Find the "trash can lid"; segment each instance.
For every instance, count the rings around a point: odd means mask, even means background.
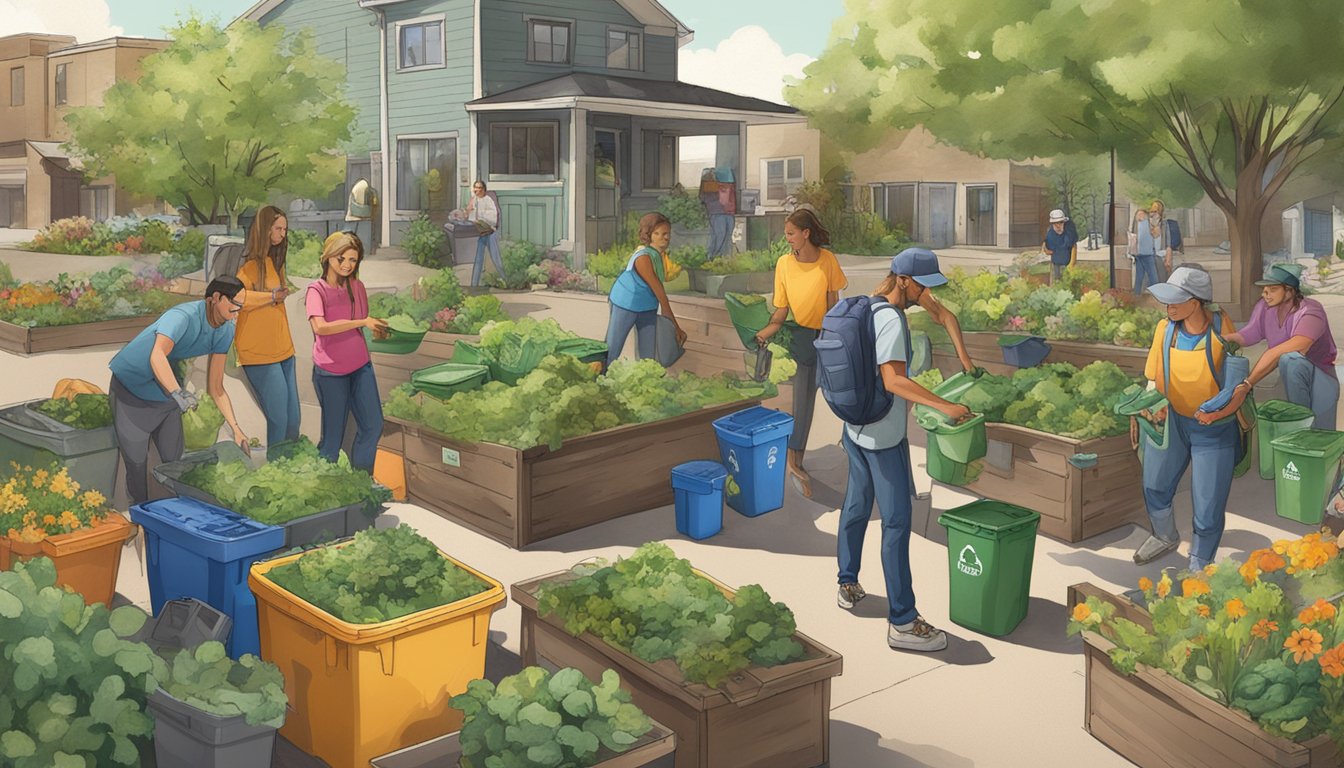
[[[938,519],[939,524],[965,532],[995,538],[999,538],[1028,526],[1035,526],[1040,516],[1038,512],[1007,503],[985,499],[943,512]]]
[[[413,382],[435,385],[450,385],[459,384],[488,373],[488,367],[480,365],[461,363],[446,362],[414,371],[410,376]]]
[[[715,428],[745,437],[751,437],[787,426],[792,427],[793,417],[786,413],[761,406],[754,406],[713,421]]]
[[[722,488],[728,473],[726,467],[719,462],[706,460],[696,460],[675,466],[671,471],[672,483],[674,488],[705,493]]]
[[[1270,400],[1261,404],[1257,410],[1257,417],[1272,422],[1295,422],[1314,418],[1314,413],[1309,407],[1282,400]]]
[[[1328,430],[1305,429],[1274,439],[1271,443],[1275,450],[1283,450],[1295,454],[1316,457],[1338,457],[1344,454],[1344,432]]]
[[[275,550],[284,545],[285,531],[283,527],[264,524],[232,511],[220,508],[192,498],[180,497],[152,501],[131,507],[130,511],[133,522],[142,525],[154,533],[211,559],[223,562]]]

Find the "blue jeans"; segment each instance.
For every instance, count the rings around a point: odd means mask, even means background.
[[[1338,380],[1321,370],[1301,353],[1291,352],[1280,356],[1278,366],[1288,401],[1310,408],[1316,416],[1311,427],[1318,430],[1335,430],[1340,387]]]
[[[291,357],[283,361],[270,364],[241,366],[253,391],[254,396],[266,419],[268,457],[273,448],[283,442],[296,440],[300,433],[300,408],[297,389],[295,358]]]
[[[1159,277],[1157,265],[1157,257],[1153,255],[1136,255],[1134,263],[1134,296],[1138,297],[1143,293],[1145,278],[1148,287],[1163,281]]]
[[[1235,468],[1239,427],[1234,417],[1204,427],[1195,418],[1182,416],[1169,409],[1168,416],[1170,420],[1166,449],[1157,449],[1150,440],[1144,447],[1143,478],[1144,499],[1154,535],[1167,542],[1181,539],[1176,527],[1172,506],[1177,487],[1187,468],[1192,470],[1193,535],[1190,553],[1202,565],[1212,562],[1224,529],[1226,508]]]
[[[905,440],[893,448],[869,451],[854,444],[842,428],[842,443],[848,457],[849,468],[847,486],[837,534],[839,571],[838,582],[842,584],[858,582],[864,536],[875,499],[882,519],[881,557],[889,603],[889,623],[900,625],[913,621],[917,614],[911,576],[909,556],[912,514],[909,445]]]
[[[313,381],[321,411],[321,434],[318,449],[323,458],[333,462],[337,460],[343,443],[348,416],[353,413],[357,428],[350,461],[353,467],[372,473],[378,444],[383,428],[383,414],[372,363],[367,363],[350,374],[340,375],[327,372],[315,365],[313,369]]]
[[[479,286],[484,262],[484,254],[488,247],[492,261],[502,281],[505,274],[499,247],[499,235],[497,231],[478,238],[476,254],[471,281],[471,286]]]
[[[605,340],[608,346],[607,366],[619,358],[632,328],[637,332],[637,359],[655,358],[656,351],[657,310],[635,312],[611,304],[609,323]]]
[[[725,214],[713,214],[708,217],[711,234],[707,257],[712,258],[730,253],[732,249],[732,232],[734,225],[734,216]]]

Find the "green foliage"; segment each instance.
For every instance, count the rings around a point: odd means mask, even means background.
[[[944,381],[943,377],[940,370],[936,368],[931,368],[916,376],[912,377],[913,381],[926,389],[931,391]]]
[[[409,291],[395,294],[377,293],[369,295],[369,312],[372,317],[385,318],[402,313],[421,323],[433,323],[442,310],[459,308],[463,303],[463,293],[458,280],[452,268],[443,268],[432,274],[419,278]]]
[[[709,222],[705,207],[696,193],[677,184],[669,193],[658,198],[658,211],[664,214],[674,226],[689,230],[699,230],[708,228]]]
[[[174,305],[190,299],[167,291],[168,283],[153,267],[137,267],[137,273],[121,265],[106,271],[85,275],[69,275],[63,272],[54,280],[24,282],[9,288],[0,288],[0,320],[27,327],[44,327],[77,324],[124,317],[134,317],[159,314]]]
[[[531,285],[529,273],[532,268],[540,264],[546,257],[546,251],[541,247],[528,241],[505,241],[500,242],[501,259],[504,265],[504,274],[502,278],[497,275],[493,277],[495,285],[508,289],[524,289]]]
[[[404,523],[394,528],[361,530],[348,545],[323,547],[308,551],[292,562],[272,569],[267,576],[272,582],[343,621],[356,624],[380,623],[458,601],[485,591],[490,585],[445,558],[431,542]]]
[[[986,414],[987,421],[1008,423],[1081,440],[1123,434],[1128,428],[1128,420],[1115,414],[1112,407],[1124,397],[1125,389],[1135,383],[1110,361],[1097,361],[1080,370],[1069,364],[1059,363],[1017,370],[1011,378],[986,374],[978,378],[975,384],[949,399],[967,406],[972,412]],[[925,381],[935,381],[931,371],[914,379],[929,388]],[[941,374],[935,380],[941,384]]]
[[[558,617],[575,637],[588,630],[608,643],[650,663],[672,658],[687,680],[717,687],[723,680],[754,665],[767,667],[798,660],[805,650],[793,637],[797,627],[792,613],[785,605],[773,601],[759,585],[745,585],[729,599],[710,581],[695,573],[687,560],[679,559],[667,545],[651,541],[638,548],[629,558],[580,564],[572,569],[572,576],[543,583],[538,592],[538,614]]]
[[[198,399],[197,407],[183,414],[182,419],[184,434],[184,445],[189,450],[205,450],[215,444],[220,429],[226,419],[215,402],[213,396],[207,392],[196,390],[195,393]]]
[[[369,514],[375,513],[379,506],[391,499],[387,489],[376,486],[367,472],[351,467],[347,456],[342,452],[337,462],[328,462],[319,455],[315,446],[304,436],[289,444],[271,447],[272,460],[255,470],[242,459],[201,464],[184,473],[182,481],[215,497],[225,507],[264,523],[275,525],[316,513],[362,503]]]
[[[715,258],[704,262],[701,268],[715,274],[733,274],[753,272],[766,272],[773,271],[779,258],[790,250],[786,240],[781,238],[766,249],[741,252]]]
[[[341,97],[345,76],[343,63],[318,54],[312,32],[240,20],[224,28],[193,15],[168,31],[171,46],[142,60],[140,78],[120,81],[106,92],[102,106],[76,107],[66,119],[76,148],[92,176],[115,175],[121,188],[163,198],[186,213],[192,224],[205,224],[220,210],[236,225],[238,213],[261,204],[279,192],[310,198],[323,198],[341,183],[345,169],[345,153],[336,151],[349,137],[355,109]]]
[[[639,246],[638,244],[619,244],[609,249],[597,251],[587,257],[587,269],[597,276],[612,279],[618,277],[625,269],[630,257]]]
[[[75,395],[73,399],[55,398],[44,401],[37,406],[37,410],[47,416],[75,429],[88,430],[97,429],[111,425],[112,421],[109,398],[105,395],[84,393]]]
[[[502,303],[497,297],[487,294],[481,294],[466,297],[460,308],[440,310],[431,322],[431,330],[443,332],[463,334],[478,334],[486,324],[510,320],[508,314],[504,311]]]
[[[170,674],[166,663],[143,644],[129,640],[148,619],[143,610],[130,605],[111,610],[102,604],[86,605],[81,595],[56,587],[56,568],[50,559],[38,558],[0,573],[0,676],[5,692],[0,699],[0,763],[15,768],[46,768],[53,765],[139,766],[139,748],[151,738],[155,722],[145,710],[147,696]]]
[[[168,249],[168,253],[160,259],[157,266],[160,274],[169,279],[202,270],[204,265],[204,254],[208,237],[198,229],[183,229]]]
[[[161,682],[161,687],[176,699],[207,713],[227,717],[243,715],[249,725],[263,725],[279,728],[284,722],[288,700],[284,690],[284,678],[276,666],[251,654],[244,654],[237,662],[228,658],[223,644],[212,639],[191,649],[181,649],[171,660],[171,675]]]
[[[475,766],[486,768],[552,768],[556,766],[587,768],[602,759],[602,752],[621,754],[652,728],[651,720],[631,701],[630,694],[620,688],[618,673],[607,668],[596,685],[575,668],[563,668],[553,675],[534,665],[501,680],[498,686],[487,680],[471,680],[465,693],[453,697],[449,704],[465,713],[460,739],[463,755]]]
[[[321,253],[323,238],[316,233],[307,230],[291,229],[288,233],[289,242],[286,259],[286,275],[314,279],[321,278]]]
[[[441,227],[432,222],[427,214],[422,212],[410,225],[401,242],[402,248],[408,253],[410,262],[421,267],[439,268],[443,266],[442,260],[448,239],[446,234]]]
[[[15,287],[19,284],[14,278],[8,263],[0,262],[0,289],[7,289]]]

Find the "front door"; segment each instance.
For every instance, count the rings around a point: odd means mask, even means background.
[[[1332,219],[1332,211],[1313,210],[1306,207],[1304,221],[1304,252],[1318,256],[1333,254]]]
[[[968,245],[989,246],[996,246],[996,189],[992,186],[967,187],[967,208],[966,213]]]
[[[890,183],[886,185],[884,198],[885,208],[885,219],[888,224],[900,228],[907,238],[916,239],[915,226],[915,219],[916,185],[912,183]]]
[[[81,175],[62,172],[51,172],[51,221],[80,216],[80,197]]]
[[[615,243],[619,212],[620,190],[619,175],[619,134],[616,130],[595,129],[589,182],[590,196],[588,210],[587,242],[589,250],[603,250],[611,248]]]
[[[1045,188],[1025,185],[1013,185],[1010,212],[1010,239],[1009,246],[1013,248],[1025,248],[1040,244],[1043,240],[1045,228],[1048,224],[1048,205]]]
[[[948,248],[955,242],[954,206],[955,194],[955,184],[947,183],[920,183],[919,188],[919,207],[920,239],[932,248]]]

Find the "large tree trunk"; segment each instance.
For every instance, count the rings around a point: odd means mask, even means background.
[[[1247,318],[1259,297],[1259,292],[1254,283],[1263,276],[1263,257],[1261,239],[1262,224],[1261,205],[1239,206],[1237,215],[1228,215],[1228,227],[1231,250],[1231,300],[1228,308],[1235,309],[1238,320]]]

